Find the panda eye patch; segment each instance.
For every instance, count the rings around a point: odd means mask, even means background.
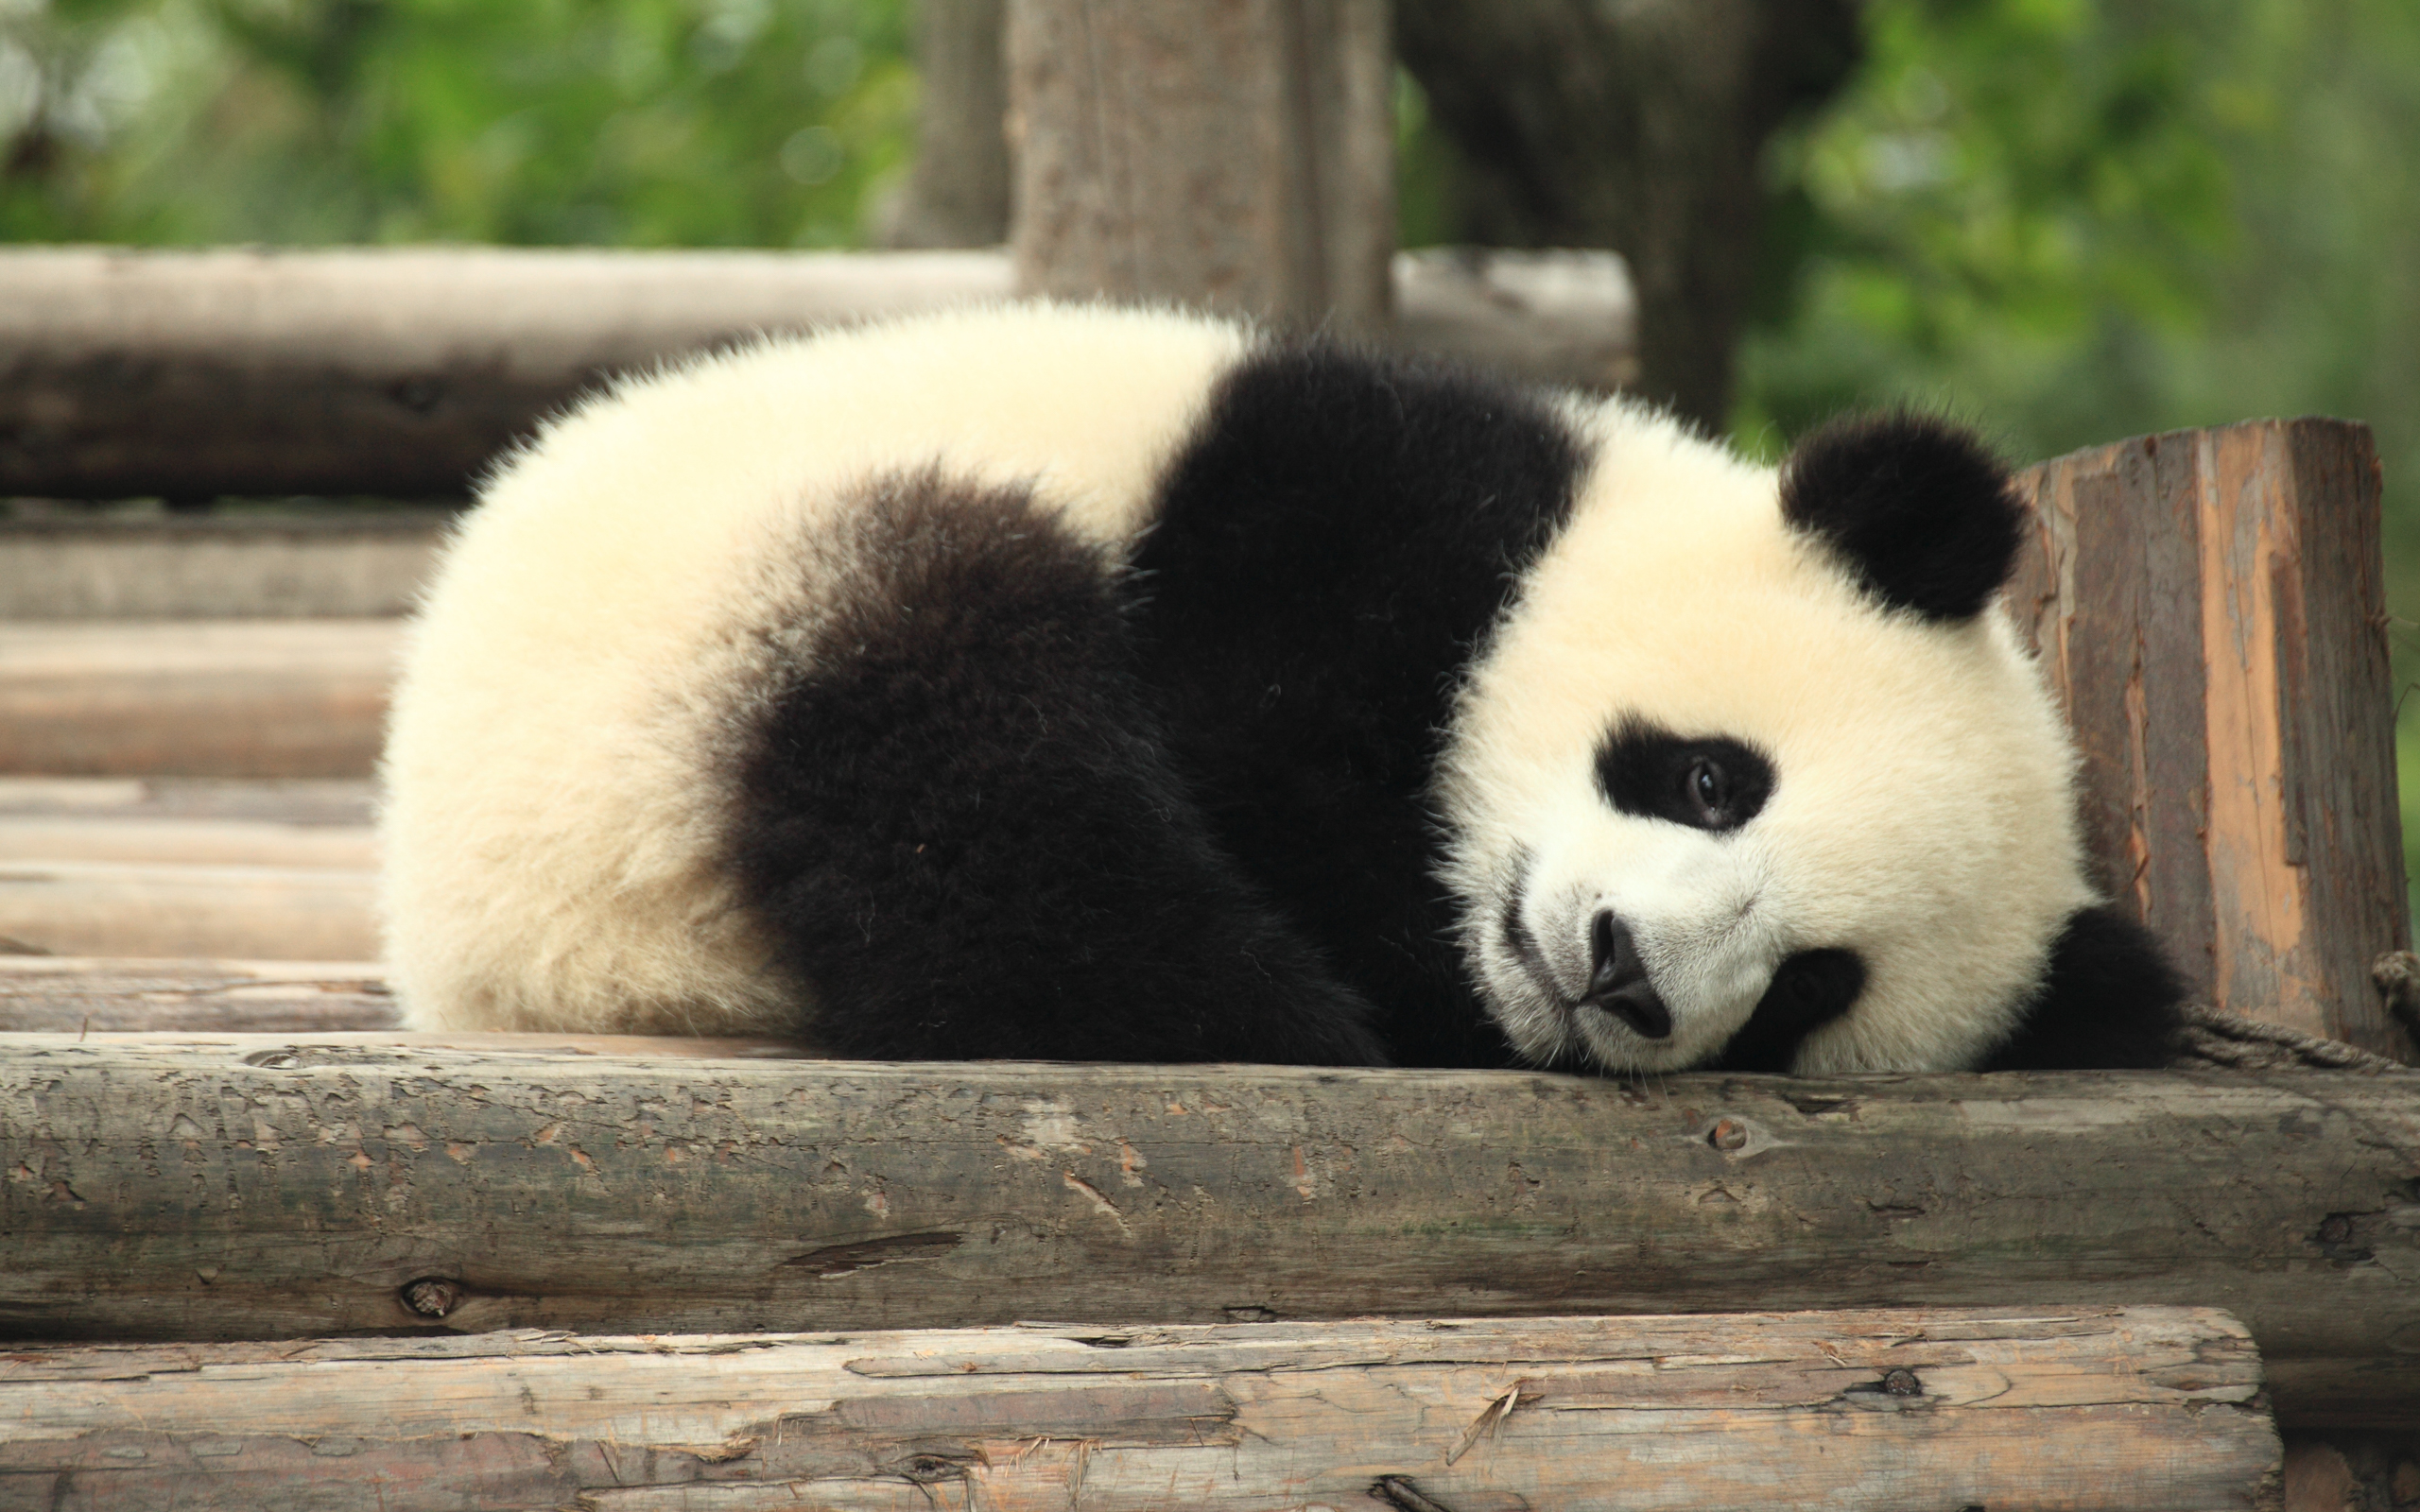
[[[1771,762],[1752,747],[1728,737],[1685,737],[1634,715],[1621,720],[1599,746],[1595,771],[1601,795],[1619,812],[1644,817],[1654,817],[1711,832],[1734,831],[1755,816],[1769,798],[1775,781]]]

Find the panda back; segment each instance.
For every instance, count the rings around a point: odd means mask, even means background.
[[[785,976],[736,891],[722,852],[737,794],[733,745],[787,677],[811,662],[853,549],[848,511],[882,477],[934,471],[970,485],[1023,488],[1064,529],[1117,557],[1149,519],[1156,479],[1250,338],[1233,326],[1183,316],[1025,305],[754,346],[626,382],[563,418],[502,465],[450,541],[406,644],[384,763],[382,914],[390,970],[414,1026],[713,1033],[793,1027],[804,987]]]

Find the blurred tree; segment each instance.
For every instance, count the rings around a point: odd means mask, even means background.
[[[898,0],[0,0],[0,123],[9,168],[0,180],[0,238],[181,242],[389,242],[435,239],[641,245],[849,245],[858,240],[869,190],[903,166],[914,97]]]
[[[1425,93],[1428,118],[1453,148],[1443,187],[1449,238],[1492,247],[1612,247],[1628,260],[1638,297],[1642,391],[1714,430],[1729,416],[1732,356],[1754,284],[1759,217],[1766,196],[1758,163],[1767,139],[1788,121],[1828,97],[1849,75],[1859,46],[1856,0],[1641,0],[1616,6],[1586,0],[1397,0],[1398,52]]]
[[[2408,163],[2420,137],[2420,5],[2394,0],[1866,0],[1867,62],[1830,111],[1779,134],[1765,164],[1770,202],[1755,317],[1742,348],[1733,432],[1746,448],[1772,455],[1808,423],[1842,407],[1909,399],[1978,418],[2026,460],[2139,432],[2317,411],[2366,420],[2376,428],[2385,472],[2388,584],[2403,685],[2420,669],[2420,180]],[[2406,698],[2402,751],[2408,852],[2420,865],[2420,698]]]

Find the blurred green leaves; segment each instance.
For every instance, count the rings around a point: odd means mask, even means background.
[[[12,144],[0,181],[0,240],[317,243],[445,240],[630,245],[840,246],[859,241],[869,200],[904,163],[915,90],[896,0],[0,0],[0,126]]]

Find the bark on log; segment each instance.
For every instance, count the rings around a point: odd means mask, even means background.
[[[2036,521],[2009,599],[2062,694],[2084,757],[2086,831],[2113,898],[2164,938],[2196,984],[2220,1007],[2409,1061],[2414,1042],[2385,1006],[2371,972],[2381,954],[2409,948],[2379,537],[2379,472],[2367,427],[2338,421],[2265,421],[2136,438],[2056,458],[2025,475]]]
[[[1020,289],[1044,294],[1173,300],[1312,323],[1327,319],[1374,330],[1387,321],[1394,216],[1392,112],[1392,59],[1387,0],[1245,0],[1215,7],[1074,0],[1010,0],[1007,50],[1015,183],[1011,238]]]
[[[451,1339],[25,1349],[0,1363],[0,1500],[18,1506],[378,1507],[384,1512],[574,1504],[620,1510],[789,1506],[915,1512],[946,1507],[1253,1511],[1302,1506],[1708,1512],[1822,1505],[1913,1512],[1972,1506],[2193,1512],[2278,1507],[2280,1445],[2258,1398],[2259,1364],[2238,1324],[2216,1311],[2086,1309],[2045,1314],[1916,1311],[1705,1317],[1308,1324],[632,1338],[518,1333]]]
[[[376,759],[401,626],[392,620],[207,620],[142,622],[19,622],[0,626],[0,773],[352,778],[367,775]]]
[[[205,1049],[22,1036],[0,1067],[0,1230],[12,1236],[0,1284],[0,1332],[29,1338],[272,1338],[425,1326],[402,1291],[431,1277],[457,1288],[445,1327],[668,1332],[991,1325],[1041,1316],[1095,1324],[1913,1305],[2051,1308],[2153,1303],[2226,1307],[2261,1344],[2279,1414],[2292,1422],[2388,1426],[2420,1423],[2419,1075],[2391,1072],[1823,1078],[1677,1077],[1645,1085],[1523,1073],[1373,1073],[1296,1068],[951,1065],[509,1057],[265,1036]]]
[[[307,493],[458,498],[496,452],[609,373],[770,331],[799,331],[1010,296],[1013,281],[1006,252],[840,254],[588,251],[493,249],[167,252],[51,249],[0,252],[0,495],[96,498]],[[1448,354],[1520,365],[1522,374],[1555,382],[1601,383],[1602,363],[1571,367],[1573,349],[1628,349],[1632,304],[1616,264],[1557,265],[1555,278],[1534,278],[1519,258],[1505,263],[1478,314],[1462,284],[1397,262],[1403,326]]]

